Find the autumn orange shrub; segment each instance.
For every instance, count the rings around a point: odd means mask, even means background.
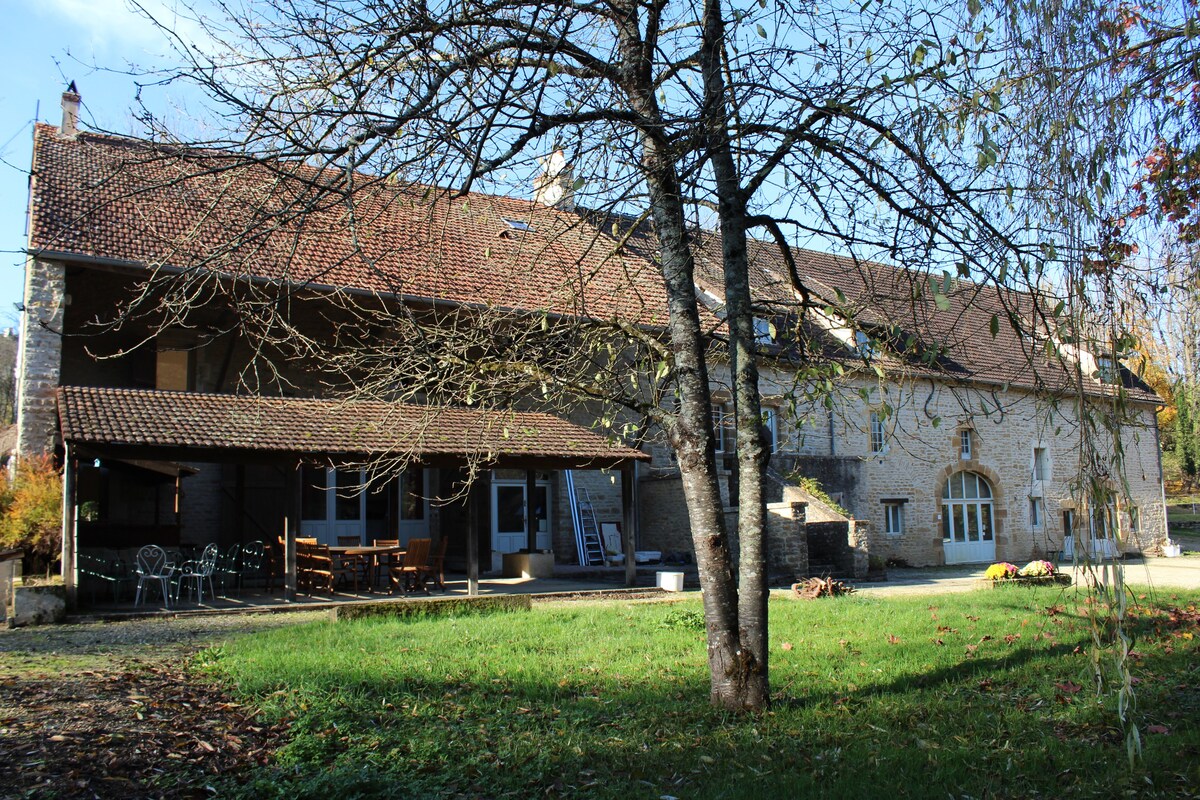
[[[21,459],[14,479],[4,478],[0,490],[0,548],[20,548],[26,551],[27,573],[48,572],[60,558],[62,522],[62,480],[52,458],[27,456]]]

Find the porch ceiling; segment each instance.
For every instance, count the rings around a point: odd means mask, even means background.
[[[361,462],[377,458],[411,459],[431,467],[477,463],[481,466],[574,469],[617,468],[650,457],[638,450],[615,444],[595,433],[547,413],[432,407],[398,403],[247,396],[86,387],[60,387],[57,392],[60,426],[64,441],[133,457],[199,461],[233,461],[245,458],[279,460],[286,459]]]

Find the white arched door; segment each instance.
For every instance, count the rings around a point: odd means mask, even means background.
[[[948,479],[942,493],[941,517],[945,563],[950,564],[991,562],[995,560],[995,519],[992,488],[984,476],[971,472],[964,471],[953,474]]]

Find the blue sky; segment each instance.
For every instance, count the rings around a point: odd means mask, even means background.
[[[83,98],[82,127],[130,133],[138,131],[131,113],[137,89],[134,78],[118,73],[132,63],[144,68],[168,64],[164,39],[151,23],[137,15],[124,0],[0,0],[4,12],[5,34],[0,53],[0,73],[6,77],[0,84],[0,129],[0,327],[16,325],[15,305],[22,295],[28,180],[34,119],[58,125],[61,119],[60,99],[67,82],[74,79]],[[150,96],[156,112],[172,115],[172,106],[181,99],[165,88]],[[171,18],[168,4],[154,0],[142,4],[164,18]]]

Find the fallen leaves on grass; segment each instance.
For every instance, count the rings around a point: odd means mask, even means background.
[[[0,680],[0,725],[6,732],[0,739],[0,761],[15,767],[15,782],[6,787],[33,798],[122,798],[126,797],[187,798],[210,796],[206,784],[215,776],[266,763],[282,728],[259,723],[248,709],[231,701],[220,690],[176,664],[131,662],[112,673],[93,672],[13,677]]]

